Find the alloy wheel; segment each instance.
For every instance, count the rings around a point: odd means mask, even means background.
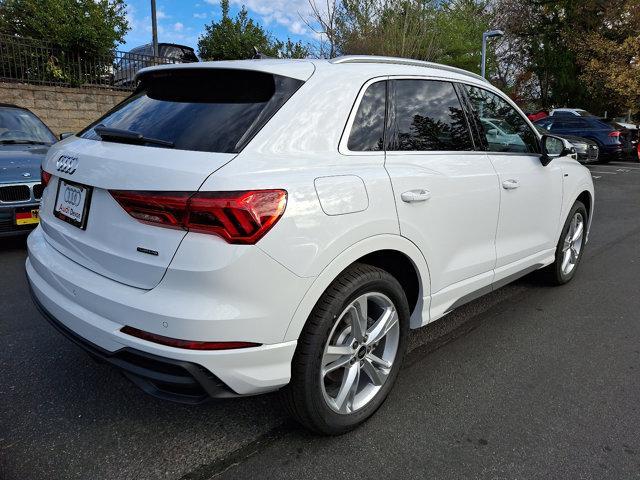
[[[576,212],[571,221],[569,227],[569,229],[563,243],[563,254],[561,266],[562,275],[569,275],[575,268],[578,262],[583,243],[584,227],[584,220],[583,216],[580,212]]]
[[[323,396],[328,406],[334,411],[341,414],[350,414],[369,404],[383,386],[392,369],[398,349],[400,336],[399,319],[395,306],[387,296],[377,292],[371,292],[359,296],[349,304],[337,318],[333,326],[323,352],[320,373]]]

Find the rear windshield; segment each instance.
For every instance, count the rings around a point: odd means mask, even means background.
[[[107,127],[126,130],[138,133],[145,137],[173,143],[175,149],[211,152],[238,153],[297,90],[305,82],[287,77],[256,71],[221,69],[193,69],[173,70],[150,72],[142,78],[140,85],[134,94],[79,134],[82,138],[100,140],[93,127],[101,124]]]

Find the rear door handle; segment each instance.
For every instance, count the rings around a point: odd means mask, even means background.
[[[503,181],[502,185],[504,189],[510,190],[513,189],[517,189],[520,185],[518,180],[513,179],[510,179]]]
[[[431,196],[431,192],[425,189],[416,189],[408,191],[402,193],[401,198],[404,202],[408,203],[421,202],[428,200]]]

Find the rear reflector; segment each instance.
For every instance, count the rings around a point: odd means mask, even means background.
[[[167,228],[173,228],[220,236],[230,244],[254,244],[268,232],[277,222],[285,211],[288,193],[284,190],[253,190],[247,191],[213,192],[164,192],[142,191],[109,191],[114,199],[133,217],[142,222]]]
[[[130,326],[125,326],[120,331],[124,333],[147,341],[177,348],[193,350],[225,350],[245,348],[260,346],[261,344],[249,342],[221,342],[195,341],[176,339],[140,330]]]
[[[48,184],[51,178],[52,174],[49,173],[43,170],[41,166],[40,170],[41,172],[41,183],[43,188],[45,188]]]

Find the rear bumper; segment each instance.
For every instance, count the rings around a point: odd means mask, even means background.
[[[606,160],[619,160],[623,158],[623,152],[622,145],[618,144],[613,145],[604,145],[600,146],[600,154],[598,158]]]
[[[48,319],[61,331],[96,357],[122,369],[127,376],[146,391],[160,397],[180,401],[185,392],[191,391],[190,403],[202,401],[202,396],[213,397],[257,394],[275,390],[289,383],[291,364],[297,341],[282,342],[290,316],[269,310],[270,314],[257,316],[244,305],[224,303],[220,309],[206,303],[206,297],[216,297],[216,289],[205,283],[202,297],[193,291],[197,283],[187,290],[184,277],[178,279],[182,290],[167,280],[152,290],[143,290],[127,286],[101,276],[68,259],[48,244],[40,228],[28,238],[29,257],[26,262],[27,275],[35,301]],[[234,350],[200,351],[171,347],[150,342],[121,333],[124,324],[155,333],[192,340],[244,340],[259,331],[280,330],[278,342],[272,342],[265,334],[254,340],[262,346]],[[276,283],[273,288],[295,290],[295,285],[280,285]],[[257,258],[251,258],[257,269],[264,267]],[[278,278],[277,272],[270,271],[271,277]],[[221,304],[222,299],[218,297],[212,299]],[[182,316],[172,316],[179,311]]]
[[[195,404],[202,403],[214,398],[226,398],[239,396],[215,376],[199,365],[189,362],[173,360],[144,352],[133,348],[125,347],[113,352],[104,349],[88,341],[71,330],[49,313],[30,288],[33,301],[44,318],[60,333],[89,353],[95,360],[108,363],[121,370],[126,377],[147,393],[159,398],[180,403]]]

